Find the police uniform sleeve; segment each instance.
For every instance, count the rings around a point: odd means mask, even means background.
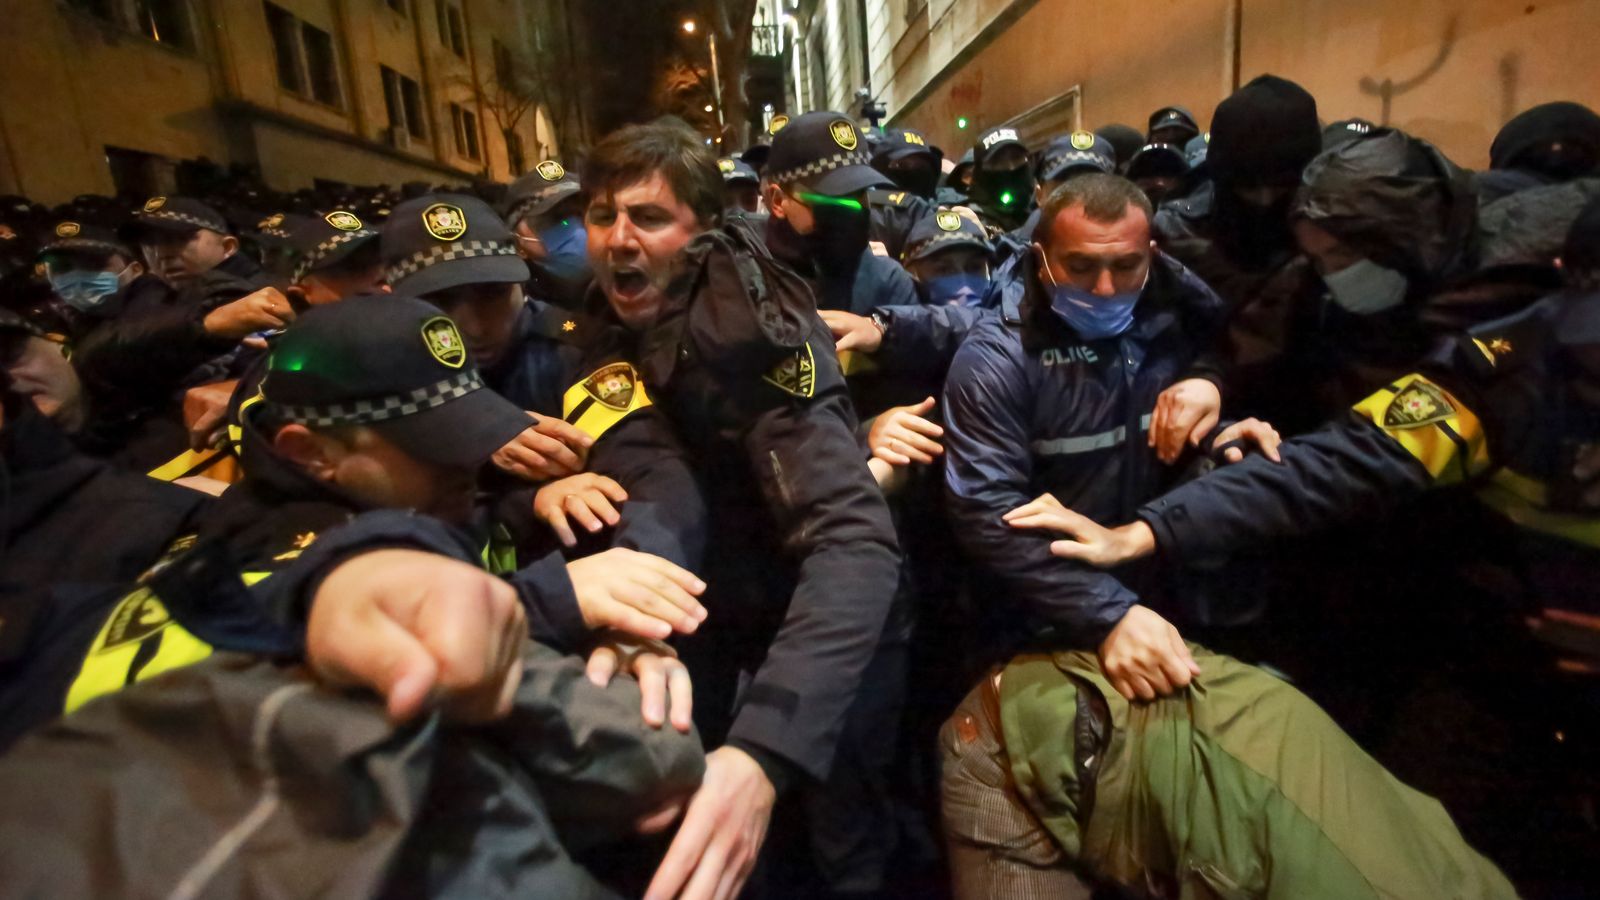
[[[706,504],[683,449],[663,415],[653,407],[636,411],[602,434],[591,449],[585,470],[615,479],[629,494],[619,510],[621,519],[612,533],[610,545],[657,555],[694,572],[701,570],[708,527]]]
[[[997,310],[962,306],[913,304],[881,307],[874,311],[886,327],[880,347],[874,356],[881,368],[889,371],[913,374],[943,375],[967,334],[979,324],[998,315]]]
[[[1001,581],[1008,595],[1038,626],[1056,629],[1065,639],[1086,647],[1096,646],[1138,598],[1111,575],[1050,555],[1048,533],[1012,528],[1003,521],[1003,515],[1035,498],[1029,424],[1034,396],[1025,383],[1019,355],[985,336],[976,336],[958,351],[945,385],[945,479],[948,508],[956,536],[969,558]]]
[[[1355,406],[1345,418],[1316,432],[1290,439],[1280,446],[1281,464],[1255,455],[1182,486],[1141,508],[1139,518],[1151,527],[1162,555],[1181,561],[1216,557],[1255,543],[1308,534],[1335,524],[1384,512],[1424,490],[1476,478],[1492,467],[1485,425],[1475,408],[1484,408],[1458,368],[1452,381],[1460,393],[1445,388],[1433,374],[1411,373],[1389,383]],[[1466,339],[1465,349],[1478,354],[1476,343]]]
[[[787,555],[798,563],[798,578],[783,621],[748,689],[729,733],[729,744],[756,748],[788,761],[816,780],[826,779],[846,713],[854,699],[861,676],[878,644],[898,582],[898,545],[886,503],[861,455],[855,433],[856,419],[830,343],[819,321],[803,353],[807,362],[776,371],[764,388],[770,400],[754,417],[743,439],[744,451]]]

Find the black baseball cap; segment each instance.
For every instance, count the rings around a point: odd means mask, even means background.
[[[131,260],[138,259],[132,249],[110,228],[76,219],[67,219],[55,223],[43,238],[39,251],[40,257],[53,253],[81,253],[107,257],[112,254],[119,254]]]
[[[395,206],[381,229],[380,250],[388,283],[394,289],[419,297],[463,285],[526,282],[531,273],[518,253],[512,232],[498,214],[483,200],[468,195],[439,193],[420,196]]]
[[[212,207],[196,199],[180,196],[167,197],[157,196],[147,200],[127,227],[127,236],[134,241],[160,236],[187,236],[203,228],[226,235],[232,232],[224,216]]]
[[[274,341],[261,389],[265,410],[279,422],[301,424],[313,429],[357,425],[369,426],[415,458],[442,466],[477,467],[532,423],[527,413],[485,386],[453,321],[433,305],[411,295],[367,294],[307,310]]]
[[[890,128],[884,130],[880,140],[873,152],[873,163],[885,163],[921,154],[929,157],[937,164],[943,160],[943,151],[929,143],[922,132],[912,129]]]
[[[320,216],[286,216],[284,222],[287,244],[295,253],[295,265],[292,280],[298,282],[311,272],[336,265],[363,248],[372,246],[379,236],[379,231],[348,210],[335,210]]]
[[[292,250],[289,232],[291,220],[303,217],[281,212],[275,212],[270,214],[255,216],[255,225],[248,235],[258,246],[274,250]]]
[[[546,160],[537,165],[534,169],[515,180],[509,187],[504,207],[506,223],[513,228],[521,221],[548,211],[562,201],[581,193],[579,178],[556,160]]]
[[[1007,147],[1014,146],[1021,148],[1026,152],[1026,145],[1021,139],[1017,130],[1011,126],[998,126],[981,133],[974,147],[974,163],[977,168],[982,169],[987,158]]]
[[[1189,138],[1200,134],[1200,129],[1193,115],[1187,108],[1180,106],[1168,106],[1157,110],[1148,119],[1147,137],[1159,129],[1176,127],[1184,130]]]
[[[752,166],[740,159],[732,157],[725,157],[718,160],[718,167],[724,182],[728,184],[743,182],[758,184],[760,180],[760,176]]]
[[[952,209],[936,209],[923,216],[913,226],[908,235],[901,257],[902,262],[910,263],[948,249],[959,247],[974,247],[988,252],[992,251],[992,247],[982,226]]]
[[[1088,131],[1076,131],[1069,135],[1064,135],[1054,139],[1047,145],[1041,155],[1038,176],[1043,181],[1057,181],[1075,169],[1108,173],[1114,172],[1117,164],[1114,147],[1106,139]]]
[[[1130,159],[1125,175],[1130,179],[1148,176],[1181,176],[1190,172],[1190,166],[1183,149],[1173,144],[1161,143],[1151,143],[1142,148]]]
[[[812,191],[829,196],[845,196],[876,187],[893,185],[892,181],[870,166],[870,152],[862,133],[855,123],[841,113],[816,110],[794,118],[775,134],[765,169],[765,177],[781,186],[803,181]]]

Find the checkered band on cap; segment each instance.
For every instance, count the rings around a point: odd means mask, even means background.
[[[780,172],[768,173],[767,178],[774,183],[785,184],[817,176],[848,166],[866,166],[870,164],[870,153],[864,149],[853,152],[841,153],[815,160],[799,167]]]
[[[511,242],[501,241],[473,240],[432,246],[390,266],[386,272],[386,280],[392,286],[409,276],[431,266],[447,261],[479,257],[518,256],[517,248]]]
[[[468,370],[436,383],[399,395],[320,406],[277,405],[269,402],[270,409],[285,421],[304,425],[311,428],[324,428],[375,423],[412,415],[435,408],[483,388],[484,384],[477,370]]]
[[[1075,150],[1048,157],[1041,171],[1049,172],[1065,165],[1077,163],[1087,163],[1103,170],[1109,170],[1109,161],[1102,155],[1089,151],[1080,151]]]
[[[971,244],[980,242],[984,239],[968,232],[956,231],[954,232],[943,232],[933,237],[907,246],[902,252],[901,260],[908,260],[920,254],[928,248],[939,244],[959,241]]]
[[[161,220],[178,222],[196,227],[224,233],[228,231],[227,225],[219,220],[208,220],[187,214],[166,209],[162,209],[152,212],[140,212],[137,217],[144,220]]]
[[[531,208],[547,199],[552,195],[557,193],[578,194],[581,188],[571,182],[558,182],[544,188],[525,198],[512,208],[506,218],[507,223],[513,226],[525,218]]]
[[[339,233],[330,237],[304,256],[294,270],[292,280],[298,282],[310,271],[316,267],[336,248],[357,239],[373,237],[379,233],[371,229],[363,228],[356,231]]]
[[[44,250],[70,249],[77,249],[118,254],[127,254],[132,251],[116,243],[88,238],[70,238],[56,239],[45,245]]]

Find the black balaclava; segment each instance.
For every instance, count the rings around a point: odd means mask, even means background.
[[[1490,148],[1491,169],[1527,169],[1557,180],[1565,180],[1593,173],[1600,164],[1600,116],[1586,106],[1572,102],[1553,102],[1534,107],[1516,116],[1503,126]]]
[[[1095,134],[1109,142],[1116,153],[1118,173],[1124,171],[1131,159],[1146,143],[1143,132],[1124,124],[1116,123],[1106,125],[1096,130]]]
[[[1273,264],[1294,248],[1287,214],[1293,201],[1293,190],[1306,166],[1321,150],[1321,130],[1314,98],[1297,84],[1273,75],[1260,75],[1220,103],[1213,116],[1207,162],[1215,187],[1215,218],[1217,237],[1229,255],[1246,266],[1257,267]],[[1290,187],[1271,207],[1255,207],[1241,200],[1235,192],[1238,187],[1263,184]]]

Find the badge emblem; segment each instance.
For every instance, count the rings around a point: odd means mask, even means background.
[[[423,223],[428,233],[441,241],[452,241],[464,234],[467,229],[464,213],[458,206],[442,203],[436,203],[426,208],[422,214]]]
[[[936,213],[935,221],[938,227],[942,230],[948,232],[956,232],[960,230],[961,224],[961,218],[960,214],[952,210],[941,210]]]
[[[1072,134],[1070,140],[1073,147],[1078,150],[1083,151],[1087,151],[1092,149],[1095,142],[1095,138],[1093,134],[1085,131],[1077,131]]]
[[[143,207],[143,211],[147,213],[153,213],[164,207],[167,199],[163,196],[156,196],[147,200]]]
[[[721,172],[725,174],[732,174],[736,169],[735,161],[730,158],[723,158],[718,160],[718,167]]]
[[[830,134],[835,142],[846,151],[854,151],[858,145],[859,135],[854,124],[846,120],[841,119],[833,122],[829,125]]]
[[[324,218],[329,225],[341,231],[353,231],[360,230],[363,226],[361,220],[355,215],[347,211],[335,211],[327,214]]]
[[[583,382],[584,391],[603,405],[617,411],[627,410],[634,396],[637,376],[632,367],[625,363],[616,363],[600,368]]]
[[[768,133],[774,135],[787,125],[790,120],[787,115],[780,114],[773,117],[769,125]]]
[[[280,213],[275,213],[262,220],[258,225],[258,229],[276,229],[280,227],[285,219],[284,214]]]
[[[1413,429],[1443,421],[1455,413],[1455,409],[1443,392],[1428,382],[1419,380],[1408,385],[1395,396],[1384,413],[1383,427],[1397,429]]]
[[[809,343],[789,358],[782,361],[768,374],[763,376],[763,380],[796,397],[811,398],[815,390],[815,362]]]
[[[74,222],[62,222],[56,227],[55,232],[58,237],[65,238],[71,238],[77,236],[81,230],[79,224]]]
[[[106,653],[123,646],[141,641],[171,624],[172,620],[161,601],[147,588],[139,588],[122,601],[113,614],[107,626],[105,638],[98,652]]]
[[[422,326],[421,332],[430,354],[441,363],[452,368],[461,368],[466,358],[465,346],[454,322],[447,317],[437,316],[426,321]]]
[[[553,182],[561,179],[565,174],[565,169],[561,164],[553,160],[545,160],[536,166],[536,171],[544,180]]]

